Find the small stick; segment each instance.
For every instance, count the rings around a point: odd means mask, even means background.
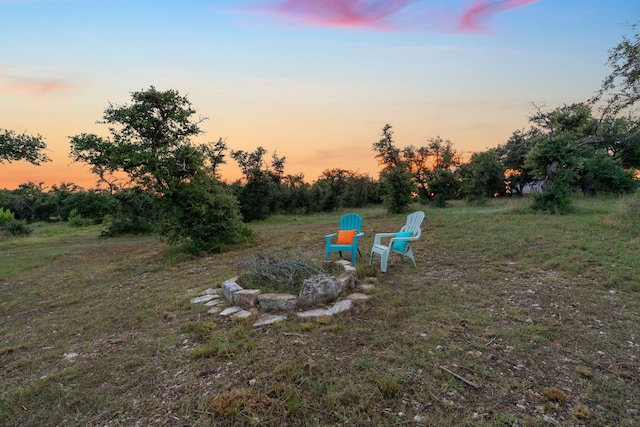
[[[473,387],[476,389],[480,389],[480,386],[472,382],[457,374],[445,367],[441,365],[440,364],[439,368],[455,377],[456,378],[468,385]]]

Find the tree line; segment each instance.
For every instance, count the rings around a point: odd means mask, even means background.
[[[522,196],[530,183],[538,183],[541,191],[531,196],[533,209],[556,213],[566,213],[576,192],[588,195],[632,192],[638,187],[637,172],[640,168],[640,121],[631,109],[640,95],[640,36],[636,34],[632,39],[626,38],[609,53],[609,64],[613,70],[594,97],[584,102],[561,106],[549,111],[535,105],[535,113],[529,118],[530,128],[515,131],[505,143],[487,151],[475,153],[465,162],[450,140],[439,137],[429,138],[424,146],[397,146],[391,124],[385,125],[371,148],[381,167],[378,179],[346,169],[327,169],[312,183],[305,182],[303,174],[285,174],[286,159],[259,146],[252,152],[230,149],[223,139],[205,144],[196,144],[192,138],[202,133],[200,125],[206,118],[198,117],[189,100],[175,90],[159,91],[155,87],[131,93],[131,104],[120,105],[108,104],[99,123],[108,127],[110,138],[84,132],[70,138],[72,160],[89,164],[102,189],[85,190],[68,182],[45,189],[42,183],[26,183],[13,190],[0,190],[0,209],[23,221],[64,220],[76,223],[103,222],[108,224],[106,235],[160,232],[171,243],[182,245],[191,252],[218,252],[237,242],[252,237],[246,222],[262,220],[273,214],[306,214],[382,203],[393,213],[405,213],[414,202],[445,208],[449,200],[464,199],[471,203],[481,203],[493,197]],[[0,163],[22,160],[37,164],[51,160],[43,153],[46,146],[41,136],[20,135],[8,130],[0,131]],[[219,168],[229,158],[236,162],[242,173],[242,179],[229,183],[220,178]]]

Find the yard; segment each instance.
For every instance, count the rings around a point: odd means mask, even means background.
[[[479,208],[461,203],[442,209],[414,206],[426,213],[421,240],[414,245],[417,268],[392,256],[387,274],[379,272],[379,264],[368,265],[368,256],[375,232],[398,231],[407,216],[387,214],[381,206],[354,211],[364,218],[363,258],[356,260],[359,281],[373,285],[370,298],[338,316],[288,320],[256,329],[250,321],[236,321],[208,312],[204,304],[191,304],[191,298],[237,274],[244,259],[275,250],[296,252],[321,261],[324,256],[324,235],[335,231],[342,212],[308,216],[280,216],[249,225],[256,231],[256,240],[211,257],[191,258],[172,249],[156,237],[100,238],[101,227],[72,228],[65,224],[38,224],[32,236],[17,238],[0,237],[0,424],[8,426],[64,425],[69,426],[500,426],[603,425],[632,426],[640,424],[640,233],[626,214],[629,198],[578,200],[574,214],[559,216],[532,214],[525,209],[526,200],[496,200]]]

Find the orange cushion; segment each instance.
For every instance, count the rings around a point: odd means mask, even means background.
[[[339,230],[338,233],[336,244],[344,244],[348,245],[352,244],[356,233],[357,233],[357,230]]]

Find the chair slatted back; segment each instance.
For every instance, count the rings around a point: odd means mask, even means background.
[[[407,216],[406,224],[401,228],[400,232],[413,232],[413,237],[417,238],[421,236],[421,225],[425,217],[425,213],[421,211],[417,211]]]
[[[340,219],[339,228],[341,230],[357,230],[357,232],[360,232],[362,225],[363,220],[358,214],[350,213],[345,215]]]

